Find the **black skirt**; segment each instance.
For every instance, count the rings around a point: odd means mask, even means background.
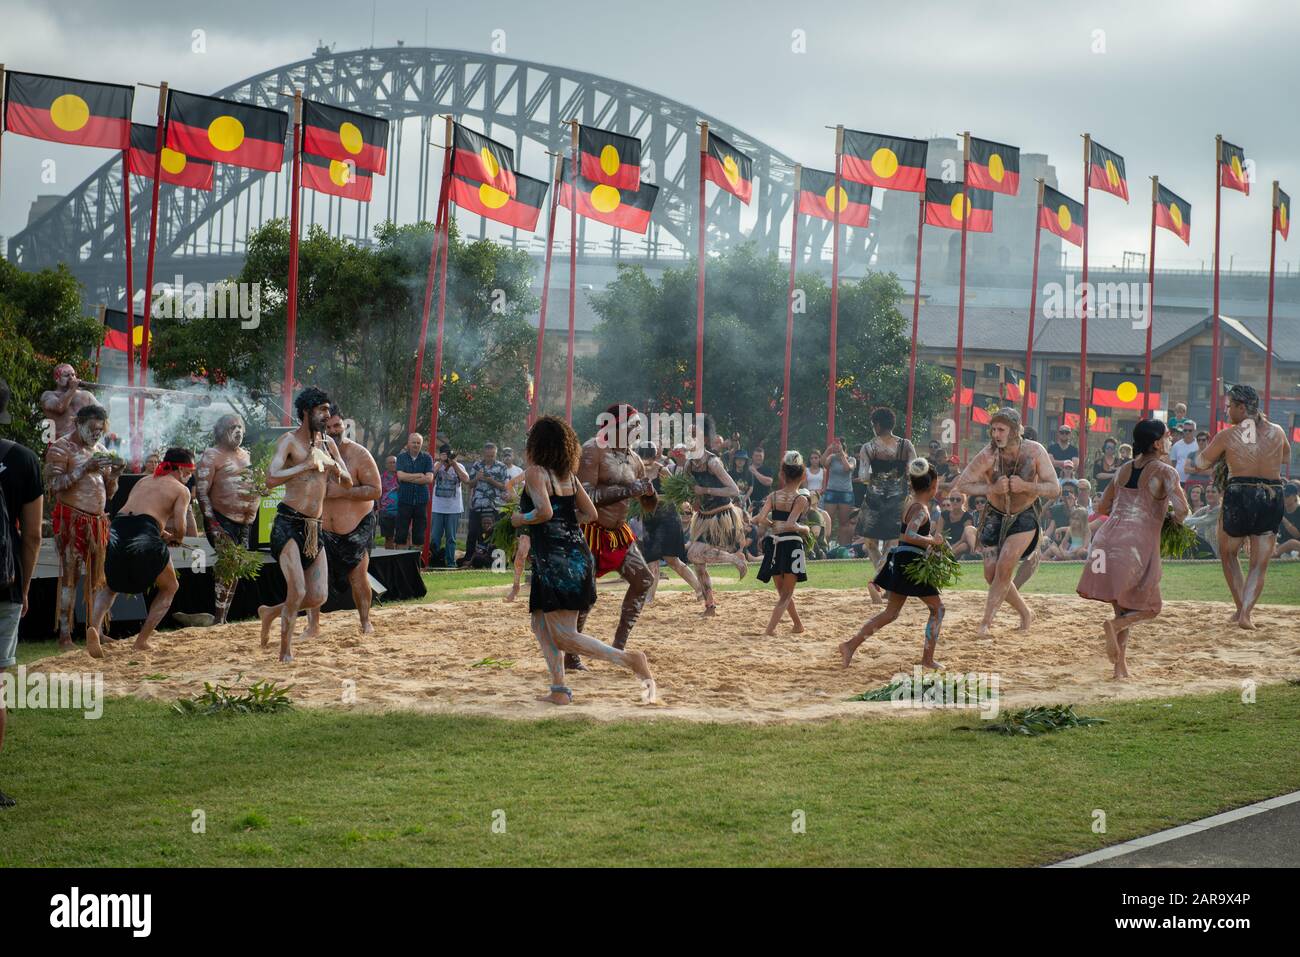
[[[686,561],[685,533],[676,506],[665,502],[660,504],[654,513],[643,517],[644,537],[638,541],[643,558],[650,563],[656,563],[664,558],[674,557]]]
[[[170,562],[170,553],[157,520],[148,514],[119,515],[112,520],[105,563],[106,582],[109,589],[116,594],[142,594],[154,585],[158,577]]]
[[[766,537],[763,542],[763,559],[756,579],[763,582],[769,582],[774,575],[793,574],[798,582],[807,581],[805,543],[800,535],[783,535],[776,538]]]
[[[875,577],[873,583],[887,592],[912,597],[922,597],[939,596],[939,591],[932,586],[911,581],[905,574],[906,567],[924,558],[924,553],[911,546],[898,546],[890,550],[885,562]]]

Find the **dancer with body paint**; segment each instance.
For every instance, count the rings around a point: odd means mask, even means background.
[[[794,603],[794,593],[797,583],[806,581],[807,556],[805,552],[805,536],[810,534],[810,528],[802,522],[810,507],[808,494],[799,490],[806,474],[802,457],[798,451],[790,450],[784,457],[779,474],[780,488],[767,496],[756,520],[760,530],[765,530],[762,564],[756,577],[763,582],[773,582],[778,595],[778,601],[771,615],[765,634],[772,637],[784,614],[789,614],[795,634],[803,633],[804,628]]]
[[[252,483],[250,452],[241,446],[246,433],[244,420],[238,414],[227,414],[218,419],[213,430],[214,444],[203,452],[198,464],[194,491],[204,516],[207,540],[215,550],[220,541],[230,541],[242,548],[249,549],[253,544],[254,525],[260,505],[260,497]],[[225,624],[237,586],[237,580],[224,582],[214,578],[215,624]]]
[[[713,417],[705,413],[703,417],[703,442],[696,436],[696,446],[687,457],[685,468],[694,481],[692,514],[687,531],[688,542],[687,555],[704,590],[706,616],[716,615],[716,599],[708,569],[708,563],[731,563],[737,568],[740,578],[744,578],[748,564],[742,553],[746,540],[745,516],[734,502],[741,494],[736,482],[727,471],[722,459],[711,450],[720,444]]]
[[[686,561],[687,554],[685,533],[676,504],[661,500],[653,511],[644,511],[642,521],[645,534],[640,543],[643,557],[651,569],[655,580],[648,600],[652,600],[659,581],[658,564],[662,560],[690,586],[698,599],[704,600],[704,589]],[[661,477],[667,474],[659,460],[657,447],[651,442],[639,446],[637,450],[646,470],[646,475],[653,485],[657,494],[661,492]]]

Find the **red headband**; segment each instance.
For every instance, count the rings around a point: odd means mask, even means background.
[[[196,467],[191,463],[163,461],[155,469],[153,473],[153,477],[161,477],[170,473],[185,470],[192,470]]]

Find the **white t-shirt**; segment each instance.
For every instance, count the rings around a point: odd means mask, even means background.
[[[464,510],[462,494],[463,483],[454,465],[444,470],[440,462],[435,462],[433,473],[436,479],[432,488],[432,512],[439,514],[459,514]]]
[[[507,468],[507,481],[508,481],[523,473],[524,469],[516,465],[512,465]]]
[[[824,468],[815,471],[811,469],[806,469],[806,488],[813,493],[820,493],[823,487],[825,475]]]
[[[1181,481],[1187,481],[1186,464],[1191,455],[1198,451],[1198,445],[1194,439],[1191,443],[1180,441],[1171,445],[1170,456],[1172,463],[1176,468]]]

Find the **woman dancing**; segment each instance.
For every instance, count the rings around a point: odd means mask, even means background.
[[[892,433],[897,418],[891,408],[879,407],[870,415],[875,437],[862,446],[858,457],[860,473],[866,483],[866,487],[856,529],[857,533],[865,538],[868,556],[877,570],[882,567],[884,555],[895,543],[903,512],[904,501],[907,497],[907,464],[918,457],[911,442]],[[883,600],[875,588],[870,588],[873,603]]]
[[[906,569],[924,556],[929,546],[940,547],[945,543],[941,532],[931,534],[930,505],[937,490],[938,478],[934,465],[924,458],[912,459],[907,468],[912,495],[904,505],[899,543],[889,553],[874,582],[887,594],[887,606],[860,629],[853,639],[839,644],[843,667],[848,667],[856,650],[866,638],[895,620],[908,597],[918,597],[931,611],[924,629],[924,644],[921,665],[926,668],[939,668],[934,656],[945,610],[936,587],[911,581],[905,574]]]
[[[767,497],[756,521],[760,529],[768,529],[763,541],[763,559],[757,578],[764,583],[775,580],[778,600],[769,621],[765,634],[772,637],[783,615],[788,612],[796,635],[804,630],[794,602],[796,583],[806,581],[805,535],[811,530],[799,521],[810,507],[808,495],[799,490],[805,476],[804,464],[799,451],[786,452],[779,475],[780,488]]]
[[[534,424],[527,438],[527,468],[518,510],[510,518],[515,527],[530,527],[534,573],[529,598],[531,626],[551,675],[550,693],[541,700],[560,705],[571,704],[573,692],[565,683],[564,653],[581,654],[628,668],[641,680],[643,702],[654,703],[657,689],[644,652],[619,650],[577,631],[577,613],[590,609],[596,600],[594,561],[578,523],[596,521],[596,509],[576,476],[582,448],[573,429],[561,419],[545,415]]]
[[[700,600],[704,599],[704,589],[687,562],[686,536],[678,512],[678,506],[661,498],[655,512],[642,514],[643,535],[639,539],[642,556],[654,573],[654,584],[647,600],[652,601],[659,582],[658,563],[662,559],[689,585]],[[654,486],[656,493],[662,493],[660,477],[667,473],[659,459],[657,447],[651,442],[640,446],[637,451],[644,463],[647,477]]]
[[[729,562],[735,565],[742,580],[748,567],[742,552],[746,542],[745,515],[732,501],[740,497],[740,491],[735,481],[727,472],[722,459],[709,450],[717,445],[718,437],[712,416],[705,414],[703,418],[705,450],[695,458],[688,458],[685,467],[695,483],[693,510],[688,529],[687,555],[704,590],[705,615],[716,616],[716,600],[707,566],[711,562]]]
[[[1157,616],[1163,606],[1159,586],[1162,571],[1160,540],[1163,522],[1171,507],[1174,520],[1181,523],[1190,511],[1175,469],[1161,459],[1168,456],[1171,435],[1163,422],[1145,418],[1134,427],[1133,438],[1134,459],[1121,467],[1096,509],[1109,517],[1092,539],[1092,550],[1076,589],[1083,598],[1108,602],[1114,610],[1113,619],[1103,622],[1107,656],[1114,665],[1114,679],[1127,678],[1126,653],[1130,626]]]

